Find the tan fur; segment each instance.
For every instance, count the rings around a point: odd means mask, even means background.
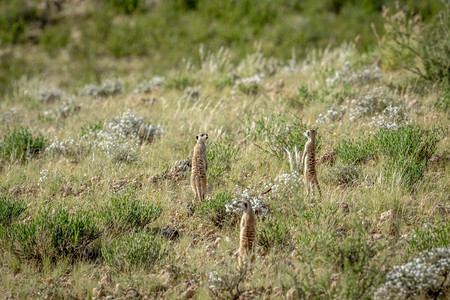
[[[201,201],[205,199],[206,194],[207,190],[207,177],[206,173],[207,169],[207,164],[206,147],[205,142],[208,138],[207,134],[204,133],[197,136],[197,142],[194,148],[193,153],[191,171],[191,186],[196,198]]]
[[[313,186],[317,187],[320,196],[322,195],[319,184],[317,178],[316,167],[315,169],[316,163],[316,158],[315,160],[316,152],[316,143],[315,145],[316,131],[312,129],[306,131],[304,135],[308,138],[308,140],[305,145],[303,154],[302,159],[302,163],[304,174],[304,178],[305,190],[307,194],[313,190]]]
[[[256,220],[254,212],[250,203],[248,200],[240,200],[235,203],[235,205],[243,209],[244,213],[241,219],[240,228],[240,241],[238,261],[240,266],[246,265],[248,261],[248,255],[251,255],[251,261],[254,261],[255,257],[253,253],[255,244],[256,236]]]

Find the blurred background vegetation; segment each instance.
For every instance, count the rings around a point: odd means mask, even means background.
[[[382,7],[394,8],[397,2],[385,0],[258,0],[217,0],[109,0],[11,0],[0,2],[0,95],[8,91],[13,82],[25,75],[57,76],[61,71],[70,74],[71,84],[98,81],[106,73],[111,72],[116,76],[139,70],[156,73],[183,66],[184,58],[200,59],[199,49],[202,45],[206,50],[217,51],[221,46],[231,49],[232,59],[238,60],[259,46],[264,54],[286,60],[294,56],[300,59],[309,49],[331,47],[353,40],[360,51],[371,51],[377,42],[376,33],[383,36]],[[444,4],[436,0],[404,0],[397,3],[402,7],[406,7],[411,16],[419,12],[423,22],[430,22]]]

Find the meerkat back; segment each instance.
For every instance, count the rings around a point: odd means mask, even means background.
[[[302,160],[303,169],[304,173],[304,179],[305,189],[307,193],[315,187],[317,188],[321,197],[321,192],[319,184],[317,178],[316,167],[316,143],[315,145],[316,131],[313,129],[308,130],[303,134],[309,139],[305,144]]]

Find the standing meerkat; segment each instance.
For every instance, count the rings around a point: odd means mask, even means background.
[[[308,194],[310,190],[313,191],[313,184],[318,189],[320,197],[322,195],[319,184],[317,178],[316,167],[315,169],[316,163],[316,158],[315,160],[316,152],[316,142],[315,144],[316,136],[316,132],[313,128],[305,132],[304,134],[308,139],[305,145],[301,163],[303,168],[305,189]]]
[[[205,142],[208,138],[208,136],[205,132],[196,136],[197,142],[194,147],[191,168],[191,186],[194,192],[196,198],[201,201],[204,200],[207,190],[207,178],[206,174],[207,168],[207,164],[206,147]]]
[[[243,210],[243,215],[241,219],[240,226],[240,240],[238,262],[239,260],[239,266],[246,265],[247,261],[248,255],[251,254],[251,261],[254,261],[255,257],[253,253],[254,252],[254,248],[256,236],[256,220],[255,215],[250,202],[247,200],[237,200],[233,205]]]

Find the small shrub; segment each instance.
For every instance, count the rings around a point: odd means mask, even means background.
[[[218,227],[222,227],[223,223],[227,220],[227,216],[229,216],[229,212],[226,208],[228,204],[232,203],[232,199],[230,195],[226,193],[219,193],[212,198],[208,200],[203,201],[200,205],[196,207],[196,211],[200,212],[202,216],[207,216],[212,223]]]
[[[196,82],[196,80],[186,75],[178,74],[172,75],[174,76],[169,77],[165,83],[165,87],[169,89],[175,88],[176,89],[182,91],[188,87],[191,86],[195,86]]]
[[[258,224],[257,243],[265,249],[267,250],[273,247],[279,247],[281,246],[286,247],[291,239],[290,229],[287,223],[279,216],[273,216],[263,221]]]
[[[241,292],[239,287],[244,281],[246,277],[247,272],[247,268],[240,268],[238,269],[228,266],[218,271],[214,270],[209,272],[207,283],[209,292],[211,297],[215,299],[238,299]]]
[[[96,137],[97,133],[103,128],[103,124],[100,120],[99,122],[92,124],[87,124],[82,126],[81,129],[81,137],[85,138],[90,137]]]
[[[429,130],[425,130],[417,125],[406,125],[394,131],[383,129],[379,130],[374,136],[378,148],[380,153],[388,157],[388,161],[384,166],[386,179],[395,174],[400,176],[403,183],[411,188],[422,176],[428,160],[434,153],[437,145],[446,135],[446,130],[442,128],[437,128]]]
[[[39,92],[39,99],[42,103],[46,103],[47,104],[56,102],[60,100],[62,95],[62,93],[60,90],[56,89],[41,89]]]
[[[425,224],[415,229],[413,234],[409,241],[410,244],[415,248],[421,251],[430,249],[435,248],[446,247],[450,246],[450,224],[439,224],[434,226],[429,224]]]
[[[214,141],[209,144],[207,148],[207,154],[208,168],[207,172],[209,177],[214,180],[217,179],[222,178],[227,171],[230,171],[232,163],[235,163],[239,150],[235,145],[235,143],[228,138],[224,138],[223,140],[218,141]]]
[[[151,143],[155,137],[162,135],[163,129],[161,125],[153,125],[149,123],[144,122],[144,118],[137,115],[129,110],[128,110],[120,116],[113,117],[110,122],[105,125],[103,129],[98,132],[98,137],[107,140],[113,140],[130,138],[136,141],[136,144],[139,145],[145,141]]]
[[[128,189],[112,197],[109,204],[104,208],[101,214],[101,217],[106,227],[114,231],[122,231],[133,230],[138,228],[142,228],[156,220],[162,212],[162,208],[155,204],[149,204],[136,199],[136,192],[131,188]]]
[[[357,84],[361,85],[370,84],[379,81],[382,77],[382,73],[380,68],[376,64],[365,67],[361,69],[353,70],[350,62],[346,62],[344,66],[341,70],[335,72],[333,77],[326,78],[327,85],[332,85],[337,83],[346,84]]]
[[[65,101],[59,106],[57,107],[52,110],[46,111],[44,112],[44,116],[53,119],[64,119],[80,111],[81,107],[74,99],[70,99],[66,101]]]
[[[153,235],[141,230],[141,231],[131,233],[131,235],[119,237],[107,242],[104,242],[101,249],[102,255],[106,263],[112,268],[122,271],[131,271],[136,268],[151,268],[164,254],[161,240]]]
[[[44,259],[53,262],[61,258],[68,258],[73,262],[79,260],[94,260],[98,257],[100,249],[98,239],[100,235],[100,231],[96,224],[92,215],[84,211],[79,211],[75,213],[71,213],[60,205],[55,207],[45,207],[39,210],[38,214],[32,219],[25,223],[14,223],[0,233],[0,239],[3,248],[19,258],[32,260],[38,263],[42,263]]]
[[[0,151],[1,157],[7,160],[14,161],[19,161],[23,162],[37,156],[39,154],[44,150],[47,145],[47,139],[40,134],[35,138],[27,128],[22,127],[23,128],[16,129],[10,132],[3,136],[3,140],[0,144]]]
[[[402,299],[417,298],[420,296],[429,298],[438,299],[445,293],[448,292],[449,286],[446,282],[450,273],[450,247],[443,247],[424,251],[420,253],[418,257],[413,260],[402,265],[394,266],[390,272],[386,276],[386,282],[377,289],[374,293],[374,299],[392,299],[397,298]]]
[[[402,125],[396,130],[390,130],[383,128],[379,129],[372,137],[365,138],[355,141],[347,140],[341,141],[335,151],[337,157],[348,163],[361,163],[366,161],[370,158],[382,156],[386,158],[384,165],[384,177],[387,179],[393,176],[399,176],[404,184],[411,188],[422,176],[428,160],[434,153],[437,145],[447,134],[445,129],[440,127],[429,130],[422,129],[419,125]]]
[[[81,91],[83,94],[97,98],[102,97],[110,97],[124,92],[124,85],[122,80],[118,79],[108,79],[103,81],[100,85],[94,84],[89,84],[83,87]]]
[[[201,94],[201,88],[200,86],[190,87],[191,86],[184,88],[183,94],[180,99],[184,100],[185,101],[190,101],[192,102],[198,100]]]
[[[359,163],[363,163],[372,158],[376,156],[376,147],[374,143],[371,139],[365,138],[366,139],[354,140],[342,140],[338,145],[334,152],[339,159],[341,159],[344,163],[353,164]]]
[[[264,81],[264,75],[262,74],[255,74],[257,75],[236,80],[235,83],[235,88],[242,93],[248,95],[252,95],[254,96],[258,94],[262,89],[262,85]]]
[[[334,185],[343,186],[350,186],[355,184],[360,177],[361,171],[359,167],[355,165],[351,164],[340,164],[326,170],[326,180]]]
[[[165,79],[164,77],[156,76],[155,76],[150,80],[145,80],[136,85],[135,89],[132,91],[135,93],[150,93],[159,87],[164,83]]]
[[[292,94],[285,93],[282,98],[282,100],[286,101],[289,106],[297,108],[302,109],[312,101],[313,101],[317,100],[318,96],[318,92],[311,89],[304,85],[300,85],[298,88],[296,93]]]
[[[282,115],[274,114],[268,117],[262,117],[255,121],[247,120],[244,124],[244,134],[252,140],[257,142],[262,141],[263,144],[256,144],[260,149],[280,159],[284,158],[286,154],[286,149],[293,154],[295,148],[302,150],[307,139],[303,134],[308,128],[303,122],[292,122]],[[317,136],[316,141],[316,147],[320,150],[320,136]]]
[[[450,60],[449,56],[450,48],[448,41],[450,38],[450,33],[448,29],[450,25],[450,7],[447,3],[437,14],[434,19],[428,26],[424,26],[419,15],[412,16],[408,11],[402,9],[397,5],[395,12],[390,13],[388,9],[384,8],[383,12],[386,34],[378,42],[380,55],[385,65],[403,68],[412,72],[426,80],[434,82],[450,82]],[[415,62],[419,60],[420,66]]]
[[[450,112],[450,84],[448,84],[443,87],[442,95],[437,99],[433,105],[436,109],[443,112],[448,113]]]
[[[70,156],[76,158],[81,157],[89,150],[88,146],[80,142],[73,139],[69,139],[60,141],[55,137],[48,146],[45,151],[51,155],[57,156],[61,155],[66,156]]]
[[[12,200],[1,197],[0,198],[0,225],[9,225],[16,218],[26,210],[27,206],[25,202],[20,200],[16,201],[12,201]]]

